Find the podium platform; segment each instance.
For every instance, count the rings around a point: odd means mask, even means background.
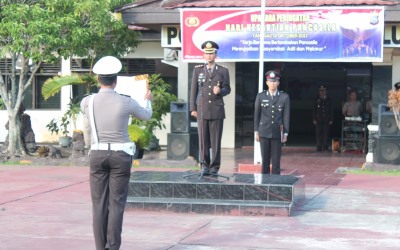
[[[127,209],[132,210],[144,210],[183,213],[214,214],[246,216],[291,216],[297,207],[303,202],[305,195],[305,184],[301,178],[291,175],[273,175],[251,174],[242,174],[236,173],[223,175],[229,177],[229,180],[221,177],[204,176],[200,178],[196,175],[184,177],[193,172],[169,172],[147,171],[137,171],[132,173],[128,196]]]

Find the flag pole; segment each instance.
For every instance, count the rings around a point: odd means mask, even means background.
[[[265,31],[264,33],[265,27],[265,8],[266,0],[261,0],[261,13],[260,20],[261,18],[260,35],[260,44],[259,66],[259,84],[258,89],[260,93],[263,89],[264,77],[263,71],[264,73],[264,41]]]
[[[264,39],[265,31],[264,33],[265,27],[265,11],[266,1],[268,0],[261,0],[260,19],[261,24],[260,27],[260,39],[259,52],[260,50],[259,57],[259,77],[258,92],[260,92],[263,90],[264,78]],[[258,164],[261,163],[261,154],[259,142],[256,141],[254,136],[254,164]]]

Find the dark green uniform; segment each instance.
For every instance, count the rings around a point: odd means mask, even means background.
[[[257,132],[260,138],[260,144],[262,160],[262,174],[270,174],[270,163],[272,163],[272,174],[280,174],[281,142],[281,137],[283,133],[289,134],[290,103],[289,96],[285,93],[277,91],[275,96],[271,96],[270,91],[263,91],[257,95],[255,103],[254,126],[254,131]]]
[[[329,143],[329,132],[330,126],[333,120],[333,108],[332,103],[329,97],[325,96],[326,97],[318,97],[314,104],[313,115],[313,119],[316,123],[316,137],[317,151],[324,151],[328,150]]]
[[[223,129],[223,121],[225,118],[225,110],[223,97],[231,93],[229,73],[228,69],[216,63],[211,74],[204,63],[195,67],[193,71],[190,99],[190,111],[196,111],[197,113],[199,143],[200,155],[200,161],[203,165],[203,167],[208,168],[211,173],[216,173],[219,171],[221,160],[221,141]],[[214,86],[220,86],[220,93],[217,95],[213,93]],[[210,155],[210,147],[212,150],[212,158]]]

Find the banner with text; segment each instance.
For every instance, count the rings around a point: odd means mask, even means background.
[[[297,8],[269,8],[265,10],[264,55],[264,61],[300,61],[381,62],[383,58],[384,7],[353,7]],[[219,44],[218,61],[258,61],[260,57],[260,45],[261,15],[260,8],[235,9],[187,9],[181,10],[182,50],[183,61],[199,62],[203,59],[201,44],[207,40],[211,40]]]

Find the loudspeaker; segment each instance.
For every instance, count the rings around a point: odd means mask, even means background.
[[[167,138],[167,160],[183,160],[190,156],[194,157],[198,162],[199,156],[199,152],[198,148],[199,146],[198,139],[198,135],[196,131],[192,133],[168,133]]]
[[[378,118],[379,131],[378,133],[380,137],[391,136],[400,136],[400,131],[397,125],[393,112],[384,104],[380,104],[379,107],[379,120]]]
[[[374,154],[373,161],[376,163],[380,163],[397,165],[400,164],[400,141],[398,137],[378,137],[375,143],[376,147],[374,147]]]
[[[184,160],[189,155],[190,147],[190,134],[186,133],[182,133],[176,134],[172,133],[168,133],[167,138],[167,159],[170,160]]]
[[[188,104],[185,102],[171,102],[170,104],[171,120],[171,133],[189,133],[190,122],[189,119],[189,111]]]

